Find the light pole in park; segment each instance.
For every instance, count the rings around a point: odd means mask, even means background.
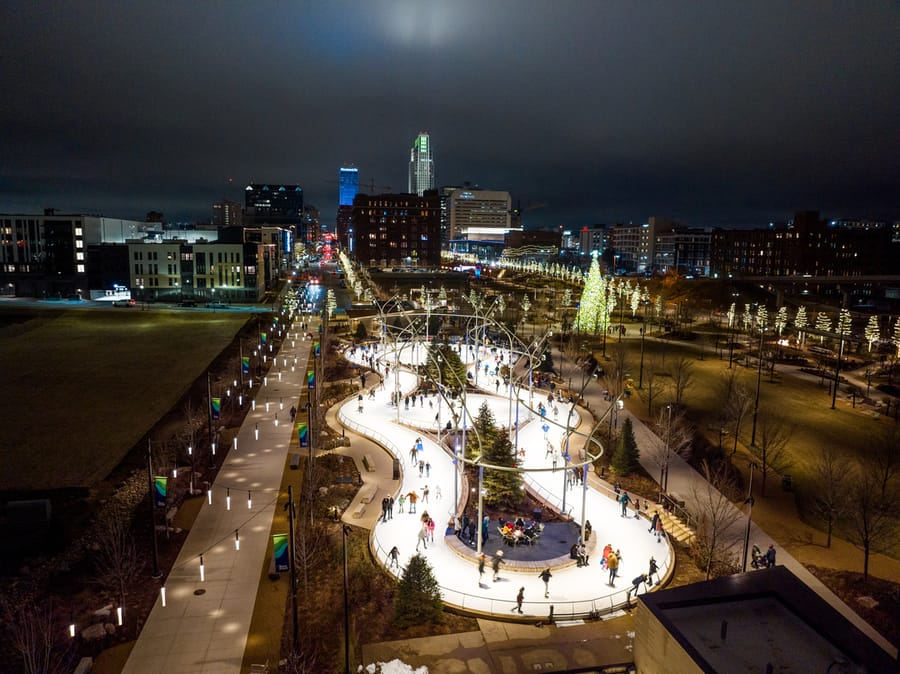
[[[752,460],[749,464],[750,474],[748,489],[748,495],[745,501],[748,506],[747,524],[745,532],[742,561],[742,571],[746,573],[747,569],[749,543],[752,518],[752,511],[754,503],[754,499],[752,495],[753,474],[756,464]]]
[[[663,463],[661,467],[659,502],[662,502],[662,497],[667,491],[667,485],[669,465],[671,429],[672,423],[672,405],[668,404],[666,407],[668,413],[667,418],[664,455]]]
[[[643,311],[641,332],[640,355],[639,382],[638,388],[642,389],[644,358],[644,340],[647,327],[647,307],[650,301],[642,300],[641,303]]]

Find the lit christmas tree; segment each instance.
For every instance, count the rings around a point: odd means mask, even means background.
[[[794,325],[798,332],[801,345],[805,342],[805,330],[808,325],[808,319],[805,306],[801,305],[798,309],[794,321]]]
[[[865,336],[868,343],[868,349],[871,353],[872,347],[874,342],[880,339],[881,335],[879,321],[876,315],[869,316],[869,319],[865,331]]]
[[[607,319],[606,292],[605,282],[601,274],[596,254],[592,255],[592,260],[580,301],[578,312],[574,324],[577,331],[584,333],[596,333],[605,323]]]

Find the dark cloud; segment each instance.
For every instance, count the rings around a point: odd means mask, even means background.
[[[212,202],[224,195],[241,198],[240,185],[249,180],[300,183],[327,223],[336,211],[337,169],[342,162],[356,162],[363,179],[404,190],[409,146],[419,129],[431,132],[439,184],[475,183],[512,192],[514,200],[547,206],[528,212],[529,223],[579,225],[592,222],[642,220],[653,214],[670,215],[698,225],[758,222],[786,218],[794,208],[819,208],[833,215],[897,217],[900,84],[895,45],[900,15],[896,2],[693,3],[453,1],[112,3],[86,2],[35,3],[8,1],[0,27],[3,149],[0,155],[0,210],[30,210],[47,206],[135,217],[155,208],[175,218],[207,217]]]

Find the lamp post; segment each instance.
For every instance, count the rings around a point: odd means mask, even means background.
[[[152,577],[156,579],[162,576],[159,566],[159,560],[155,519],[156,506],[154,498],[154,489],[152,463],[152,446],[151,441],[148,437],[147,457],[148,475],[148,480],[149,488],[148,492],[150,500],[150,515],[151,529],[153,548],[153,568]]]
[[[342,529],[343,574],[343,610],[345,643],[344,644],[345,674],[350,674],[350,657],[349,653],[350,649],[349,616],[349,591],[347,543],[347,537],[352,530],[349,525],[343,524]]]
[[[754,469],[757,465],[752,460],[749,464],[750,470],[750,475],[748,489],[748,495],[745,501],[749,506],[745,534],[742,562],[742,570],[746,573],[747,569],[749,542],[752,519],[752,511],[754,503],[754,499],[752,495],[752,488]]]
[[[755,442],[759,405],[762,367],[762,354],[763,340],[765,332],[765,327],[760,325],[760,335],[758,353],[758,362],[756,388],[751,437],[751,446],[755,446]]]
[[[646,317],[648,301],[642,300],[641,305],[642,303],[643,312],[641,333],[640,352],[639,384],[638,388],[642,389],[643,370],[644,362],[644,341],[647,323]]]
[[[661,469],[659,502],[662,502],[662,496],[667,492],[668,466],[670,451],[670,440],[672,420],[672,404],[666,406],[668,413],[666,432],[664,459]]]

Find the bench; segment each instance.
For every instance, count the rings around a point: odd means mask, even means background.
[[[355,478],[351,476],[339,476],[334,478],[334,484],[352,484],[355,482]]]
[[[375,465],[370,455],[365,454],[362,459],[363,465],[367,471],[373,472],[375,469]]]
[[[292,453],[290,456],[290,469],[295,470],[299,468],[300,460],[300,453]]]
[[[377,485],[373,483],[365,486],[360,490],[360,501],[363,503],[371,503],[375,497],[377,493]]]
[[[358,518],[362,517],[365,512],[366,508],[366,503],[360,502],[354,509],[352,514],[353,518]]]

